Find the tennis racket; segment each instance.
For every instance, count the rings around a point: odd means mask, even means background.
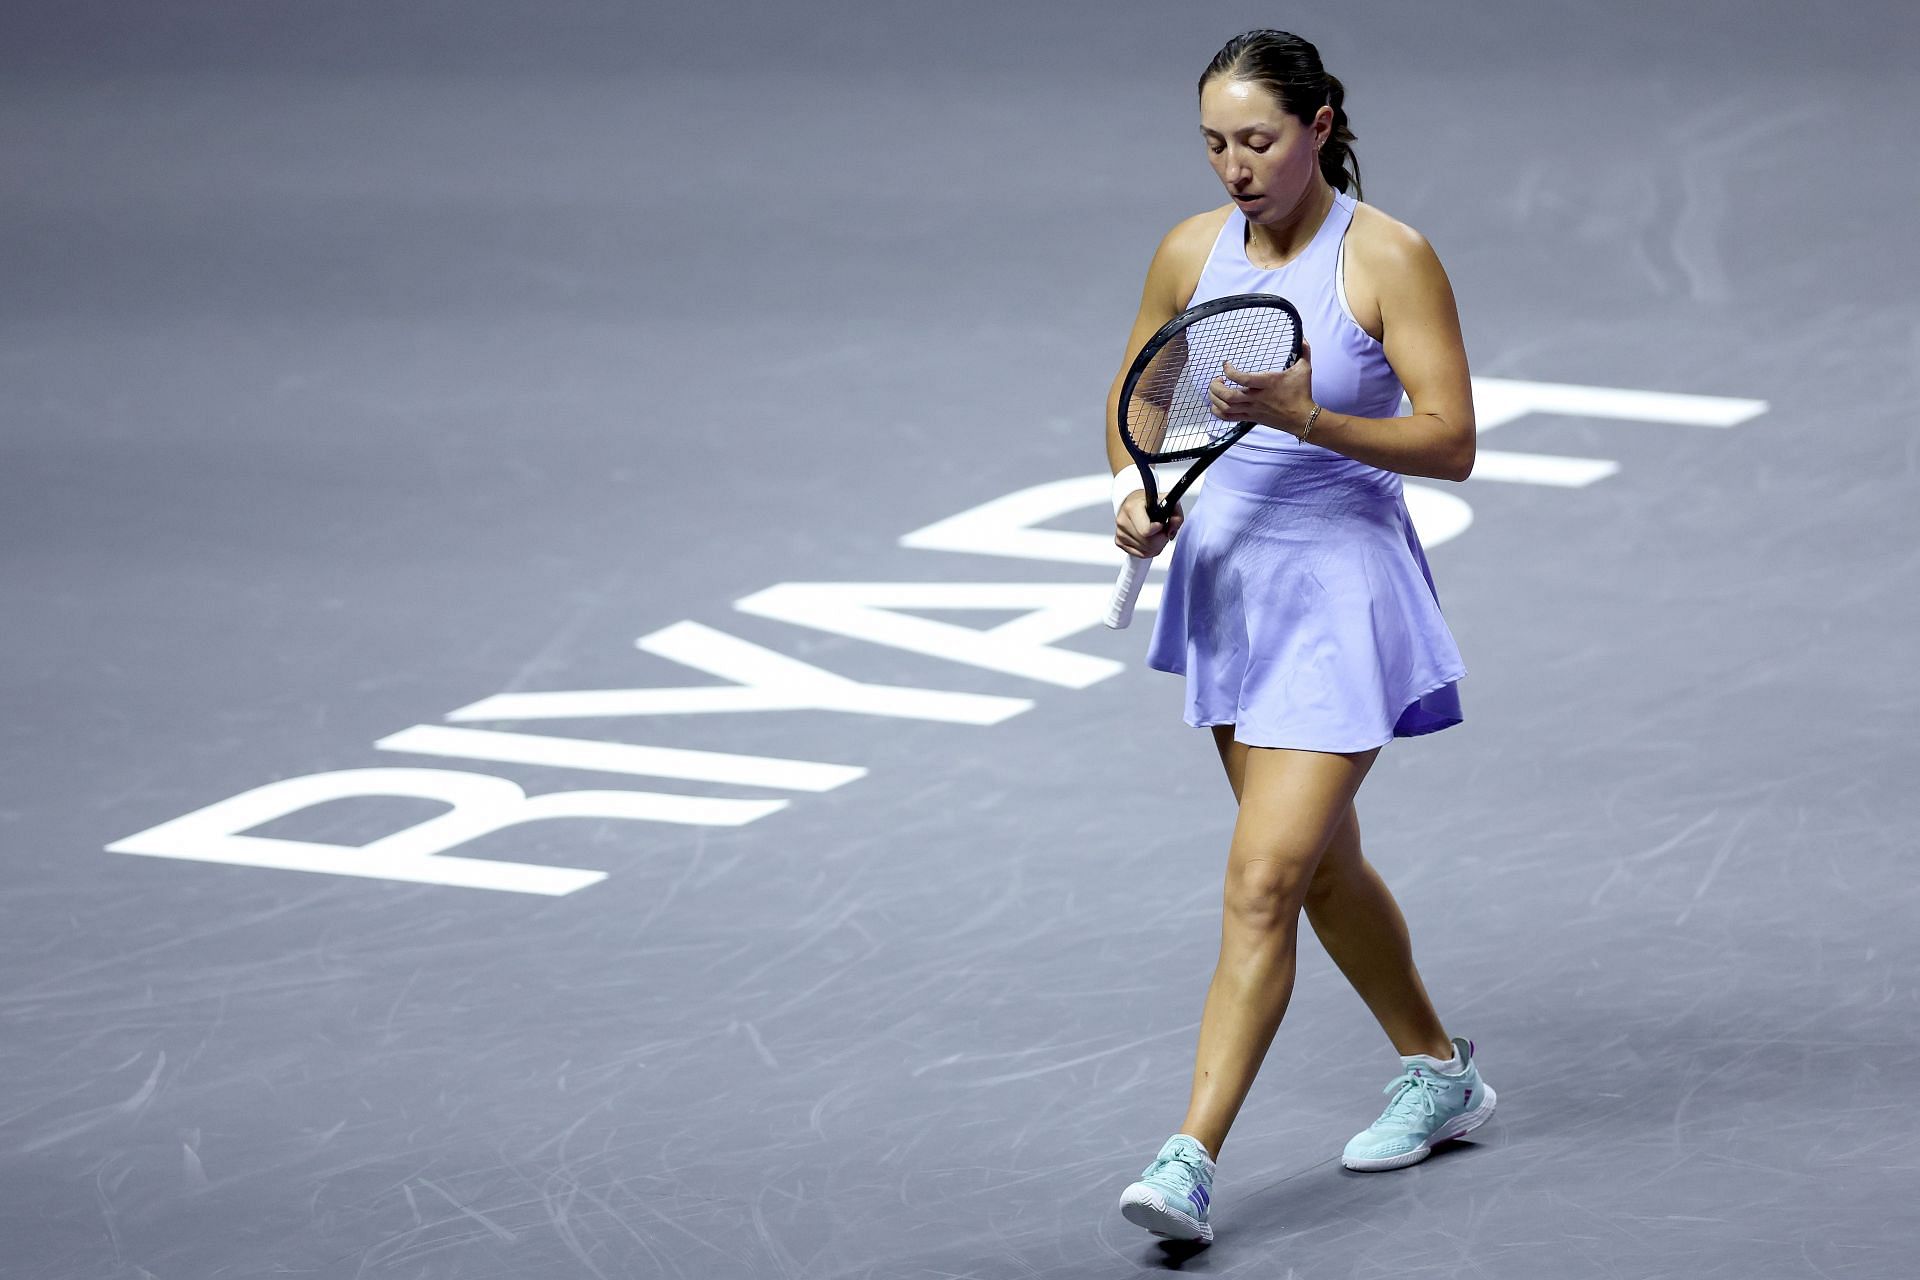
[[[1302,346],[1300,317],[1291,303],[1275,294],[1239,294],[1214,299],[1187,309],[1155,332],[1132,362],[1124,381],[1118,407],[1118,432],[1142,477],[1150,520],[1165,523],[1181,497],[1206,468],[1256,424],[1250,422],[1228,423],[1211,415],[1208,388],[1227,360],[1244,372],[1285,370],[1298,359]],[[1116,630],[1128,627],[1151,560],[1130,555],[1118,578],[1105,623]],[[1190,464],[1162,497],[1154,466],[1183,461]]]

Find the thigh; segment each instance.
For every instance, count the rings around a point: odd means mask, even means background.
[[[1353,812],[1353,800],[1380,749],[1348,754],[1239,746],[1239,811],[1230,852],[1229,875],[1242,874],[1253,863],[1269,864],[1286,880],[1302,887],[1312,878],[1330,844],[1341,834]]]
[[[1250,748],[1234,740],[1234,725],[1228,724],[1211,726],[1212,735],[1230,786],[1237,803],[1241,796],[1246,754]]]
[[[1358,872],[1363,863],[1360,829],[1356,805],[1350,801],[1335,827],[1315,871],[1310,888],[1310,896],[1329,894],[1336,891],[1341,884]]]

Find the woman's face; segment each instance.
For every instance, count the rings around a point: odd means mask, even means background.
[[[1304,125],[1287,112],[1264,86],[1220,74],[1208,82],[1200,93],[1200,125],[1212,165],[1223,186],[1251,223],[1269,223],[1286,219],[1307,195],[1318,175],[1318,143],[1331,130],[1332,110],[1323,106],[1310,125]]]

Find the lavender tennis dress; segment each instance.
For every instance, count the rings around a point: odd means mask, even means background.
[[[1237,741],[1256,746],[1353,753],[1462,722],[1456,682],[1466,674],[1404,499],[1401,477],[1267,427],[1256,427],[1211,466],[1173,544],[1167,584],[1147,657],[1150,667],[1187,676],[1185,722],[1197,726],[1233,724]],[[1280,294],[1294,303],[1310,345],[1314,397],[1325,409],[1366,417],[1397,417],[1403,389],[1377,342],[1355,323],[1345,299],[1339,252],[1356,201],[1338,192],[1306,251],[1277,270],[1254,267],[1245,256],[1246,218],[1231,209],[1202,272],[1191,303],[1247,292]]]

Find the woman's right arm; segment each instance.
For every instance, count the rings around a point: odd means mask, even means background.
[[[1106,419],[1106,444],[1111,472],[1135,466],[1118,433],[1119,398],[1127,369],[1150,337],[1183,309],[1196,288],[1202,268],[1223,220],[1220,209],[1188,218],[1169,231],[1158,246],[1147,273],[1140,306],[1130,334],[1123,359],[1108,392]],[[1177,510],[1164,528],[1147,519],[1144,494],[1137,490],[1116,513],[1116,544],[1133,556],[1156,556],[1182,520]]]

